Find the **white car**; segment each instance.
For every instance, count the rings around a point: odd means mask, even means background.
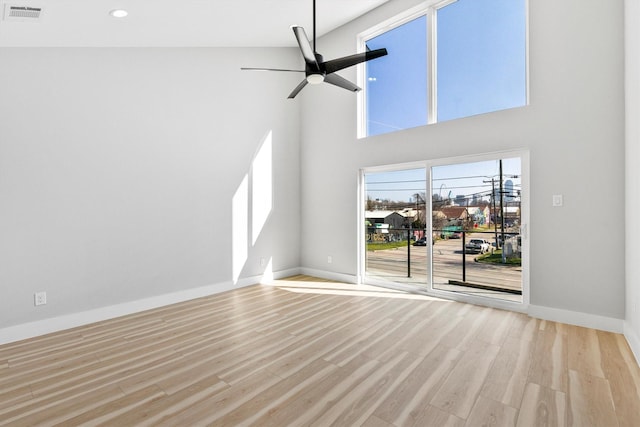
[[[474,239],[469,240],[465,245],[465,249],[467,253],[484,253],[489,251],[490,244],[487,240],[483,239]]]

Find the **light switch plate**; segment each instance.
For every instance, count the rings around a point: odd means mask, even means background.
[[[552,200],[552,206],[555,207],[559,207],[563,206],[563,195],[553,195]]]

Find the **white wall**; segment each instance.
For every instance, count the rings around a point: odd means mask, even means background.
[[[276,272],[299,266],[299,105],[285,98],[300,76],[240,72],[240,66],[294,66],[300,61],[295,49],[0,49],[0,295],[0,336],[7,327],[207,286],[210,291],[236,286],[243,278],[260,276],[267,267],[260,267],[261,256]],[[252,163],[269,131],[272,135],[273,208],[259,237],[253,241],[251,212],[232,212],[232,200],[245,175],[251,179]],[[33,292],[46,290],[49,304],[34,308]],[[232,243],[233,216],[246,234]],[[236,263],[243,271],[232,272],[234,246],[237,254],[247,253],[247,258]],[[237,205],[253,206],[245,194]]]
[[[304,267],[352,277],[356,275],[357,179],[361,167],[524,148],[531,152],[531,305],[625,320],[625,220],[623,52],[623,0],[608,1],[606,9],[598,0],[530,1],[530,41],[531,103],[527,107],[462,119],[363,140],[356,140],[356,98],[349,92],[325,85],[306,88],[296,101],[284,100],[299,76],[239,72],[239,66],[292,66],[300,61],[296,49],[0,49],[0,335],[10,327],[207,286],[209,290],[223,289],[264,273],[258,258],[271,259],[275,271]],[[238,280],[233,270],[232,200],[268,132],[273,131],[273,209],[255,245],[246,214],[236,222],[249,233],[239,247],[248,253]],[[354,53],[355,34],[413,5],[418,0],[395,0],[321,39],[317,47],[328,58]],[[633,236],[638,236],[638,225],[627,220],[626,330],[637,339],[640,328],[640,276]],[[638,210],[638,124],[627,120],[627,212],[630,219]],[[638,76],[637,13],[627,28],[636,45],[628,44],[627,70]],[[636,84],[627,100],[628,116],[638,117],[638,85],[627,74],[627,85]],[[34,308],[33,292],[47,290],[49,304]],[[565,194],[565,207],[551,208],[551,194]],[[340,73],[355,80],[355,68]],[[627,0],[627,6],[638,10],[638,0]],[[586,249],[595,242],[598,251]]]
[[[356,140],[356,97],[346,91],[331,87],[313,87],[303,95],[302,200],[302,233],[313,238],[302,239],[302,265],[306,268],[355,276],[357,272],[357,180],[359,168],[364,167],[516,149],[530,150],[531,202],[530,242],[531,246],[531,305],[613,319],[621,325],[625,310],[624,215],[624,195],[623,0],[609,1],[605,8],[598,0],[530,1],[530,106],[461,119],[360,140]],[[412,0],[395,0],[319,40],[318,49],[328,59],[353,51],[358,33],[419,2]],[[563,208],[552,208],[552,194],[564,194]],[[345,77],[356,78],[354,69],[344,73]],[[327,255],[332,255],[333,263],[327,265]]]
[[[640,211],[640,63],[640,0],[625,0],[625,53],[626,65],[625,69],[626,117],[626,264],[626,313],[625,334],[637,358],[640,362],[640,262],[640,248],[637,243],[640,238],[640,223],[637,218]]]

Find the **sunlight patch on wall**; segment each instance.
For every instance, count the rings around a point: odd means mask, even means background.
[[[262,275],[262,278],[261,283],[271,283],[274,281],[273,266],[273,259],[269,258],[268,262]]]
[[[272,150],[272,131],[269,131],[263,141],[259,150],[254,159],[252,166],[252,243],[254,246],[273,208],[273,197]]]
[[[234,195],[232,201],[232,272],[233,284],[237,283],[248,256],[248,229],[249,225],[248,186],[248,175],[245,175]]]

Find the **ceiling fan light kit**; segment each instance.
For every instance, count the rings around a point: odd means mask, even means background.
[[[306,77],[307,82],[312,85],[316,85],[321,83],[325,80],[325,76],[321,74],[311,74]]]
[[[308,84],[315,85],[325,82],[345,89],[354,92],[361,90],[358,86],[335,73],[343,69],[374,59],[387,55],[388,51],[384,48],[372,50],[327,61],[324,61],[322,55],[318,54],[316,50],[316,2],[313,0],[313,48],[303,27],[299,26],[292,26],[292,28],[302,55],[305,61],[305,70],[276,69],[270,68],[241,68],[242,70],[265,71],[298,72],[305,72],[305,77],[289,95],[288,98],[292,99]]]

